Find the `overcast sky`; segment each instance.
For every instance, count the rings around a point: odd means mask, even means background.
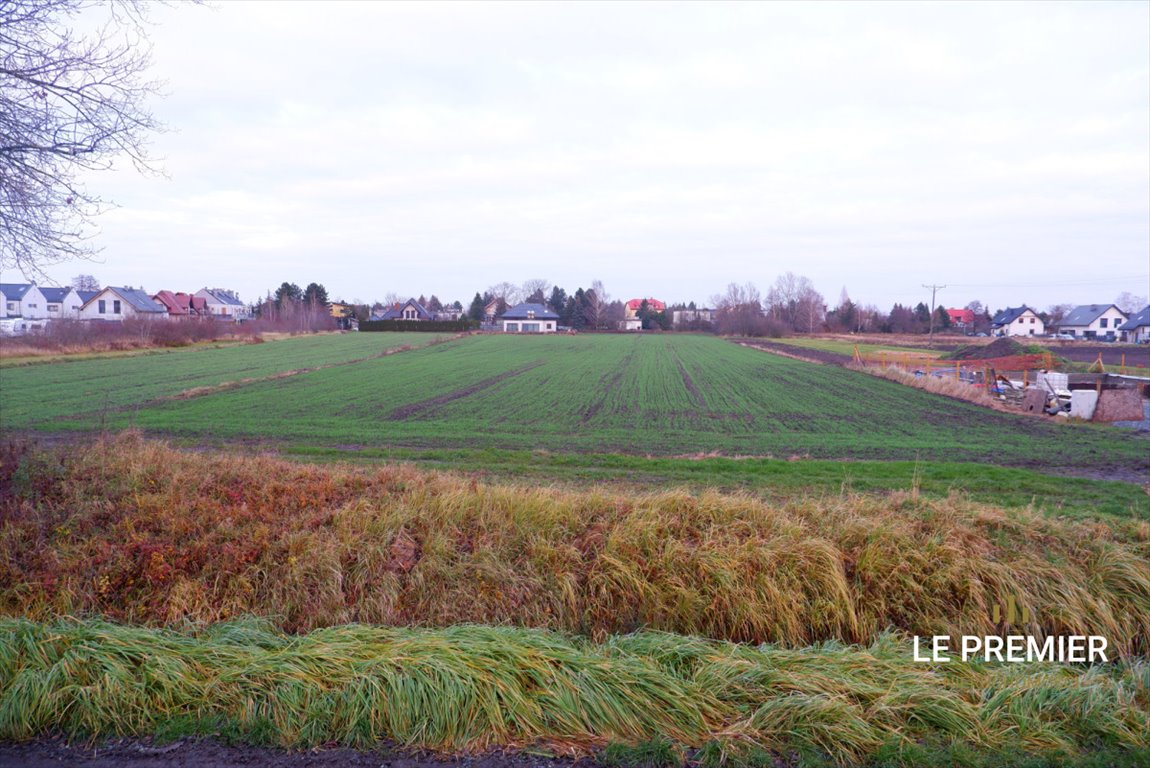
[[[106,283],[194,291],[206,285],[234,288],[248,302],[285,281],[324,283],[333,299],[372,301],[391,293],[464,301],[493,283],[541,277],[572,291],[599,278],[613,299],[643,296],[703,303],[731,282],[753,281],[763,292],[785,270],[809,276],[832,305],[845,286],[853,300],[881,307],[930,299],[924,284],[945,284],[938,301],[949,306],[1110,302],[1122,291],[1150,295],[1150,2],[888,3],[271,3],[218,2],[207,7],[152,8],[154,74],[167,83],[154,111],[171,129],[153,142],[168,178],[145,177],[128,170],[92,176],[87,185],[121,206],[100,219],[101,263],[71,263],[50,272],[63,282],[84,271]]]

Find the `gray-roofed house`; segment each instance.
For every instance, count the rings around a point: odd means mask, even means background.
[[[1079,305],[1067,315],[1059,324],[1060,332],[1069,334],[1078,338],[1116,340],[1119,334],[1119,327],[1128,320],[1127,314],[1113,304]]]
[[[248,319],[250,315],[249,309],[239,298],[235,292],[227,289],[213,288],[203,288],[192,295],[204,299],[209,313],[214,318],[236,322]]]
[[[1131,316],[1127,322],[1118,327],[1122,340],[1136,343],[1150,343],[1150,304]]]
[[[1008,308],[998,313],[991,321],[992,334],[999,336],[1041,336],[1045,334],[1045,326],[1043,320],[1031,309],[1024,305],[1016,308]]]
[[[85,301],[71,287],[51,288],[44,287],[40,289],[46,301],[46,316],[51,319],[69,319],[78,317],[79,309]]]
[[[0,294],[3,294],[3,317],[21,317],[25,319],[42,319],[47,317],[46,301],[40,289],[33,283],[2,283],[0,287]]]
[[[556,333],[559,316],[544,305],[536,303],[521,303],[507,310],[501,317],[504,333]]]
[[[98,292],[81,306],[79,313],[80,319],[92,320],[120,321],[132,317],[143,317],[157,319],[167,319],[167,312],[163,305],[157,302],[144,290],[127,287],[108,286]]]
[[[429,321],[433,320],[431,313],[418,302],[414,299],[410,299],[402,304],[396,304],[389,308],[381,314],[372,319],[385,320]]]

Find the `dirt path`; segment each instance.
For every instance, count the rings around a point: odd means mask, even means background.
[[[573,768],[577,763],[580,768],[597,768],[598,764],[590,760],[555,759],[525,754],[493,754],[447,759],[432,756],[390,751],[368,752],[337,748],[291,752],[277,749],[246,746],[227,746],[208,740],[184,740],[165,745],[154,745],[147,741],[117,740],[94,746],[77,745],[70,746],[57,739],[42,739],[23,743],[0,742],[0,768],[163,768],[221,768],[235,766],[258,768],[445,768]]]

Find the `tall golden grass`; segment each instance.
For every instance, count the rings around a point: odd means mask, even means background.
[[[747,750],[826,755],[843,765],[869,759],[879,750],[931,742],[960,744],[978,751],[1013,749],[1035,754],[1076,754],[1082,749],[1144,750],[1150,743],[1150,676],[1144,662],[1086,669],[1057,664],[911,663],[909,647],[887,634],[868,647],[824,646],[797,650],[743,646],[653,632],[611,637],[601,644],[543,631],[466,625],[438,630],[340,626],[291,637],[248,620],[185,632],[118,626],[97,621],[37,623],[19,619],[0,620],[0,739],[23,739],[60,731],[70,735],[217,734],[292,747],[338,744],[371,748],[386,740],[410,747],[457,751],[540,745],[575,755],[615,742],[631,743],[657,739],[712,756],[708,764],[738,763]]]
[[[1122,655],[1150,653],[1150,523],[1130,520],[1068,520],[977,504],[956,496],[941,500],[918,499],[912,491],[883,497],[846,494],[773,503],[748,495],[676,491],[641,493],[495,485],[403,467],[306,466],[269,457],[186,453],[130,434],[84,447],[6,458],[8,492],[0,492],[0,614],[43,619],[65,614],[98,614],[121,621],[156,625],[219,621],[250,614],[269,616],[290,632],[355,622],[389,625],[505,624],[584,633],[596,637],[646,628],[732,640],[801,646],[821,641],[869,642],[889,627],[920,635],[996,633],[992,607],[1013,598],[1032,615],[1017,631],[1033,634],[1103,634]]]

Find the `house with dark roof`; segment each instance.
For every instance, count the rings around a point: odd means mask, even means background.
[[[0,287],[0,293],[3,297],[3,317],[21,317],[27,320],[36,319],[42,319],[47,317],[46,300],[40,289],[33,283],[2,283]]]
[[[70,287],[53,288],[43,287],[39,289],[46,302],[46,317],[50,319],[71,319],[76,318],[83,301],[74,289]]]
[[[533,303],[522,303],[510,308],[502,315],[501,320],[504,333],[554,333],[557,329],[559,316],[543,304]]]
[[[1119,334],[1119,327],[1128,320],[1127,314],[1113,304],[1094,304],[1077,306],[1063,318],[1059,325],[1060,332],[1072,335],[1077,338],[1116,340]]]
[[[1016,308],[1008,308],[998,313],[991,321],[992,333],[997,336],[1045,336],[1045,325],[1043,321],[1032,309],[1024,305]]]
[[[373,319],[386,320],[429,321],[433,320],[431,313],[413,298],[401,304],[395,304]]]
[[[128,287],[109,286],[98,292],[81,306],[79,312],[80,319],[91,320],[122,321],[127,318],[136,317],[159,319],[167,319],[168,313],[164,306],[155,300],[144,290]]]
[[[248,307],[242,302],[234,291],[218,288],[203,288],[193,295],[204,300],[210,316],[217,319],[238,322],[248,319],[250,315]]]
[[[1123,324],[1119,326],[1120,340],[1138,343],[1150,343],[1150,304],[1133,315]]]

